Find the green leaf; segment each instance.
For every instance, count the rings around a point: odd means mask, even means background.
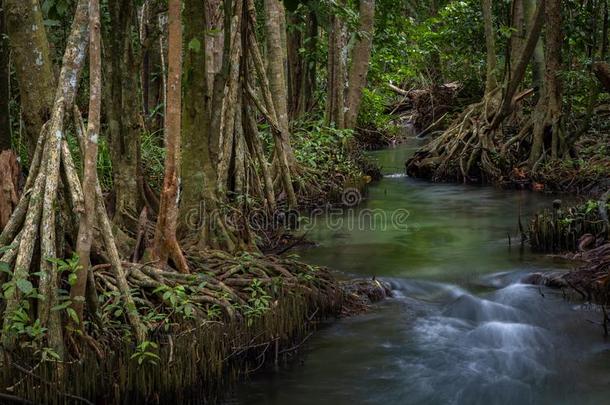
[[[61,25],[60,21],[51,19],[45,19],[44,21],[44,25],[48,27],[56,27]]]
[[[11,272],[9,264],[4,262],[0,262],[0,271],[3,272],[10,274],[11,274]]]
[[[76,323],[79,323],[79,319],[78,316],[76,312],[73,308],[67,308],[66,310],[71,319]]]
[[[201,50],[201,43],[197,38],[193,38],[189,43],[188,45],[188,49],[194,51],[192,52],[199,53]]]
[[[20,291],[25,294],[30,294],[33,290],[34,288],[30,281],[24,279],[16,280],[16,284]]]
[[[67,300],[62,303],[55,306],[51,308],[51,311],[56,311],[65,309],[69,307],[71,303],[70,300]]]

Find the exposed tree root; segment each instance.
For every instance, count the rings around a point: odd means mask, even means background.
[[[80,349],[71,343],[70,348],[78,362],[64,364],[65,380],[58,379],[54,372],[55,363],[32,360],[26,349],[9,364],[4,364],[0,379],[2,387],[13,386],[12,392],[34,401],[58,397],[57,390],[93,400],[112,402],[112,398],[136,398],[143,402],[149,394],[168,398],[173,395],[210,399],[219,392],[221,386],[266,364],[265,355],[270,347],[278,349],[269,351],[269,361],[277,362],[291,353],[310,332],[316,320],[326,316],[339,314],[344,302],[344,291],[326,269],[315,267],[287,258],[246,254],[235,256],[221,251],[192,249],[186,253],[193,275],[158,269],[153,263],[122,263],[134,301],[148,331],[148,339],[159,346],[149,346],[148,352],[160,357],[144,357],[141,366],[137,363],[143,354],[134,349],[125,313],[120,300],[120,286],[112,266],[98,264],[93,270],[103,327],[88,322],[85,332],[88,345]],[[117,370],[126,373],[128,380],[116,385],[116,391],[106,389],[117,382]],[[51,386],[35,389],[40,378],[54,382]],[[34,370],[27,377],[20,372],[21,368]],[[150,365],[149,361],[160,362],[164,366]],[[17,369],[14,364],[28,364]]]
[[[434,181],[443,181],[447,180],[469,182],[495,181],[501,178],[502,172],[497,139],[499,132],[492,128],[492,122],[499,106],[499,89],[488,94],[482,101],[466,108],[448,129],[444,133],[417,152],[407,164],[407,170],[408,174],[418,177],[430,178]]]
[[[491,18],[491,2],[485,0],[483,7],[488,57],[486,92],[481,102],[469,106],[444,133],[417,152],[407,163],[407,173],[417,177],[429,178],[435,181],[455,181],[504,184],[512,182],[513,170],[535,172],[540,163],[547,157],[556,157],[561,146],[561,130],[559,122],[561,117],[561,99],[557,76],[560,62],[558,47],[561,43],[560,18],[556,2],[551,2],[545,11],[545,1],[539,3],[528,35],[515,66],[511,71],[502,92],[497,85],[495,75],[495,42]],[[534,92],[530,89],[518,93],[542,29],[545,17],[553,21],[548,28],[549,41],[556,45],[547,51],[547,66],[545,88],[530,122],[522,122],[515,110],[522,100]],[[516,134],[509,129],[520,128]],[[545,153],[545,145],[549,151]]]

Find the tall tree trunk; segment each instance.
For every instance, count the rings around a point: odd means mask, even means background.
[[[286,52],[282,35],[282,28],[285,24],[282,20],[284,15],[283,8],[283,4],[278,0],[265,0],[265,23],[266,31],[268,64],[267,64],[269,83],[277,120],[280,127],[282,148],[290,166],[295,165],[295,158],[290,144],[289,133],[288,104],[287,83],[285,73],[285,68]]]
[[[314,94],[317,87],[318,42],[319,32],[318,19],[315,11],[311,11],[307,22],[308,24],[308,38],[306,46],[307,57],[304,61],[304,71],[302,75],[301,93],[300,109],[303,113],[311,111],[314,107]]]
[[[435,87],[441,85],[443,80],[442,67],[440,54],[439,49],[435,47],[431,52],[430,57],[430,65],[428,70],[432,84]],[[435,18],[438,16],[438,0],[430,0],[430,17]],[[438,31],[437,23],[432,26],[433,33]]]
[[[184,37],[187,44],[200,44],[200,47],[190,46],[185,50],[184,69],[186,73],[183,78],[184,97],[182,123],[182,160],[181,171],[182,179],[181,218],[186,220],[188,212],[198,209],[206,193],[206,186],[214,190],[216,186],[216,172],[212,165],[209,150],[209,115],[207,99],[208,71],[210,61],[207,53],[209,37],[207,33],[205,13],[208,9],[201,7],[201,0],[184,0]]]
[[[371,54],[374,25],[375,0],[360,0],[360,7],[359,38],[354,46],[348,80],[348,86],[346,98],[346,109],[344,121],[345,128],[351,129],[355,128],[362,97],[362,93],[365,88]]]
[[[9,104],[10,100],[9,89],[10,74],[9,65],[9,45],[6,36],[6,27],[4,7],[1,0],[0,3],[0,152],[11,148],[11,139],[10,116]]]
[[[345,100],[344,96],[345,88],[346,74],[344,52],[344,45],[343,24],[338,16],[334,15],[330,17],[330,25],[328,35],[328,74],[326,116],[327,123],[341,129],[344,128],[345,106]]]
[[[109,3],[110,18],[110,24],[107,28],[106,56],[111,60],[105,66],[108,72],[109,81],[104,99],[108,118],[109,141],[112,160],[113,178],[113,189],[115,200],[115,211],[113,220],[115,224],[124,229],[135,229],[142,202],[141,193],[143,180],[141,171],[140,138],[142,129],[139,123],[140,105],[140,99],[138,95],[138,71],[134,58],[132,40],[132,33],[135,11],[135,6],[132,0],[117,0]]]
[[[90,57],[89,70],[90,80],[88,128],[86,138],[84,143],[83,174],[82,186],[84,198],[84,211],[81,215],[78,233],[76,250],[79,257],[79,268],[76,281],[70,292],[72,301],[72,305],[77,315],[81,329],[84,321],[83,313],[88,272],[90,271],[90,252],[92,243],[93,227],[95,223],[96,199],[98,141],[100,132],[101,100],[101,45],[99,0],[90,0],[89,10],[90,40]]]
[[[561,0],[547,0],[546,11],[546,68],[543,93],[536,107],[534,114],[533,142],[528,163],[530,168],[535,169],[537,163],[544,155],[542,150],[547,138],[546,134],[551,134],[550,147],[550,158],[557,158],[563,142],[563,135],[561,122],[562,110],[562,100],[561,83],[559,77],[561,66],[561,49],[563,41],[561,26]]]
[[[497,64],[495,40],[495,31],[493,25],[493,21],[492,4],[491,0],[482,0],[482,6],[484,25],[486,48],[486,80],[485,93],[487,94],[496,89],[498,85],[496,67],[497,69]]]
[[[221,70],[223,62],[222,58],[223,56],[224,35],[222,20],[223,22],[223,13],[222,0],[209,0],[205,2],[204,12],[205,16],[205,47],[204,47],[207,66],[207,88],[209,93],[214,85],[214,78]]]
[[[512,70],[517,66],[519,57],[520,57],[526,36],[526,18],[524,1],[529,1],[527,0],[513,0],[511,10],[511,27],[513,31],[510,38],[509,45],[510,58],[509,58],[511,77],[512,75]]]
[[[182,42],[182,30],[181,11],[182,5],[180,0],[169,0],[168,75],[168,83],[165,128],[166,149],[165,172],[153,248],[153,256],[159,260],[161,264],[166,264],[170,257],[180,272],[189,273],[188,266],[177,240],[176,234],[178,211],[178,195],[180,167],[181,133],[181,114]]]
[[[542,38],[539,38],[534,51],[532,63],[532,86],[536,91],[536,102],[539,97],[541,89],[542,89],[545,72],[545,65],[544,44]],[[527,31],[529,32],[533,23],[533,18],[535,14],[536,6],[536,0],[524,0],[524,8],[527,27]]]
[[[305,73],[304,68],[306,67],[305,56],[302,51],[305,44],[304,41],[303,28],[306,22],[302,15],[298,13],[288,12],[289,26],[287,36],[287,55],[288,61],[287,65],[288,81],[288,105],[289,119],[292,120],[299,117],[302,113],[302,106],[300,105],[301,97],[300,93],[305,90],[300,86],[303,82],[302,78]]]
[[[48,42],[41,9],[38,0],[4,0],[6,15],[7,30],[12,51],[12,57],[19,86],[22,112],[22,117],[25,124],[26,142],[31,157],[33,155],[37,140],[43,125],[50,117],[50,113],[55,94],[55,80]]]
[[[531,29],[524,44],[516,65],[513,70],[513,74],[506,86],[503,96],[502,103],[498,112],[495,116],[491,124],[491,129],[496,129],[513,110],[513,99],[525,75],[527,67],[532,57],[535,48],[540,36],[545,20],[545,5],[547,0],[540,0],[532,25]]]
[[[284,62],[286,58],[283,34],[285,25],[283,7],[279,0],[265,0],[266,22],[265,20],[268,58],[267,73],[275,117],[279,132],[275,138],[275,150],[278,170],[283,181],[289,205],[294,207],[298,204],[292,183],[291,172],[296,169],[298,165],[290,143],[288,112],[288,96]]]
[[[235,16],[233,20],[230,34],[231,38],[230,43],[230,51],[228,55],[229,74],[224,97],[222,102],[219,150],[219,155],[217,168],[218,182],[218,188],[221,195],[225,195],[228,189],[229,169],[232,161],[235,137],[234,136],[237,101],[242,89],[240,76],[242,48],[242,40],[243,0],[238,0],[234,12]]]

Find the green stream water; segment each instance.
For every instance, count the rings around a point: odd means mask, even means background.
[[[433,184],[404,177],[403,164],[416,145],[410,145],[373,153],[383,167],[386,178],[370,187],[361,204],[354,208],[322,213],[313,222],[308,237],[319,245],[299,252],[304,260],[336,269],[342,277],[376,277],[392,284],[394,297],[379,304],[369,313],[333,323],[316,333],[305,345],[300,360],[280,369],[263,372],[238,388],[231,403],[243,404],[305,405],[404,404],[554,404],[562,403],[601,404],[610,402],[610,345],[603,337],[599,323],[601,315],[585,305],[567,302],[559,292],[518,283],[522,276],[533,271],[543,271],[566,267],[561,260],[534,254],[521,247],[518,235],[518,218],[521,213],[524,225],[529,215],[541,207],[550,206],[552,197],[525,191],[503,191],[492,188],[446,184]]]

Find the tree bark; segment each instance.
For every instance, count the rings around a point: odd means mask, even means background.
[[[527,66],[528,65],[540,36],[545,20],[545,6],[546,0],[540,0],[534,19],[532,26],[517,63],[513,70],[513,75],[508,82],[504,93],[502,103],[498,112],[495,116],[491,125],[491,129],[496,129],[511,112],[513,108],[513,99],[525,75]]]
[[[190,211],[198,209],[206,193],[206,187],[216,188],[216,172],[211,162],[211,157],[209,153],[210,133],[210,124],[207,97],[208,86],[213,80],[208,81],[208,74],[209,62],[207,50],[209,37],[206,33],[206,17],[204,13],[208,9],[201,7],[201,0],[184,0],[184,31],[185,43],[190,44],[200,43],[200,50],[195,46],[189,46],[185,51],[183,84],[184,92],[184,98],[182,114],[182,139],[183,143],[181,160],[182,192],[180,208],[181,212],[180,218],[185,219]]]
[[[356,43],[352,52],[352,58],[348,81],[348,86],[346,98],[346,109],[344,121],[345,128],[351,129],[355,128],[363,92],[366,82],[371,54],[374,26],[375,4],[375,0],[360,0],[360,19],[358,32],[360,36]]]
[[[9,60],[9,46],[6,34],[6,27],[4,6],[0,0],[0,152],[11,148],[11,140],[10,115],[9,105],[10,101],[9,86],[10,79]]]
[[[443,75],[442,70],[441,57],[439,49],[435,47],[430,54],[430,64],[428,70],[431,82],[433,87],[440,86],[443,82]],[[429,12],[431,18],[438,18],[438,0],[430,0],[430,14]],[[438,30],[437,23],[431,26],[432,32],[437,32]]]
[[[338,16],[334,15],[330,17],[330,25],[328,35],[328,78],[326,108],[326,120],[328,124],[340,129],[344,129],[345,107],[345,90],[346,74],[344,52],[344,41],[343,24]]]
[[[6,22],[16,75],[19,86],[23,120],[25,125],[26,142],[30,156],[33,155],[37,140],[43,125],[50,117],[55,93],[55,80],[52,61],[41,9],[38,0],[5,0]]]
[[[492,0],[482,0],[482,9],[483,13],[487,60],[486,67],[486,80],[485,93],[487,94],[496,89],[498,85],[496,73],[497,64],[495,40],[495,32],[493,27]]]
[[[283,4],[276,0],[265,0],[265,20],[268,62],[267,67],[270,88],[277,119],[280,129],[281,146],[288,162],[289,166],[293,166],[296,162],[290,143],[288,111],[288,104],[287,83],[285,73],[286,48],[282,39],[283,15]]]
[[[303,82],[302,78],[305,73],[306,62],[304,62],[305,56],[302,51],[304,44],[303,26],[307,23],[300,14],[289,12],[288,17],[290,23],[287,34],[287,55],[288,61],[287,65],[288,81],[288,103],[289,119],[292,120],[298,117],[302,114],[302,106],[300,105],[301,97],[300,93],[305,90],[300,86]]]
[[[182,32],[181,9],[182,5],[180,0],[169,0],[168,75],[167,103],[166,110],[165,130],[166,148],[165,173],[153,248],[153,256],[159,260],[163,266],[171,258],[179,271],[184,274],[189,272],[188,265],[179,245],[176,234],[178,211],[178,194],[180,167],[181,127],[181,97],[182,61]]]
[[[288,114],[288,102],[287,85],[285,73],[285,64],[286,56],[282,33],[285,22],[281,21],[284,17],[283,6],[278,0],[265,0],[267,54],[269,62],[267,66],[267,76],[274,118],[277,126],[277,132],[275,138],[275,152],[277,167],[287,195],[289,205],[294,208],[298,204],[292,183],[291,172],[298,167],[290,142]],[[250,1],[248,9],[252,14],[254,7],[253,2]],[[255,24],[251,24],[251,35],[254,35]]]
[[[511,27],[513,31],[511,35],[509,43],[510,45],[509,49],[510,55],[509,59],[511,76],[512,76],[512,70],[517,66],[519,57],[520,57],[526,37],[526,18],[524,1],[529,1],[527,0],[513,0],[511,9]]]
[[[550,147],[550,157],[554,159],[558,157],[559,150],[563,141],[561,120],[562,112],[562,93],[559,75],[561,68],[561,50],[563,39],[561,28],[561,0],[547,0],[546,9],[546,67],[543,94],[538,103],[534,115],[533,141],[528,162],[529,167],[534,169],[541,156],[547,132],[551,134]]]
[[[109,140],[112,161],[114,204],[115,208],[113,222],[120,227],[126,229],[134,229],[137,223],[137,218],[142,206],[142,197],[140,191],[144,188],[141,168],[140,138],[142,129],[139,123],[140,101],[138,94],[138,71],[133,52],[132,35],[135,6],[132,0],[117,0],[109,2],[110,23],[106,30],[106,55],[110,62],[105,64],[109,80],[104,97],[108,120]]]
[[[101,102],[101,49],[99,0],[90,0],[89,6],[90,54],[89,73],[90,77],[89,108],[87,135],[84,144],[85,148],[83,162],[84,171],[82,185],[84,200],[84,212],[81,214],[78,233],[76,250],[79,257],[79,267],[76,282],[71,291],[72,306],[76,313],[82,327],[84,319],[83,313],[87,281],[87,275],[90,270],[90,252],[92,243],[93,227],[95,223],[96,199],[98,141],[100,132]]]
[[[544,44],[541,37],[539,38],[534,51],[532,63],[532,86],[536,91],[538,99],[542,88],[545,72],[545,61]],[[528,33],[530,31],[532,26],[536,8],[536,0],[524,0],[524,9]]]
[[[0,172],[2,175],[0,178],[0,230],[2,230],[9,221],[12,213],[19,201],[18,187],[19,185],[20,169],[16,155],[13,151],[6,149],[8,150],[0,151]]]

